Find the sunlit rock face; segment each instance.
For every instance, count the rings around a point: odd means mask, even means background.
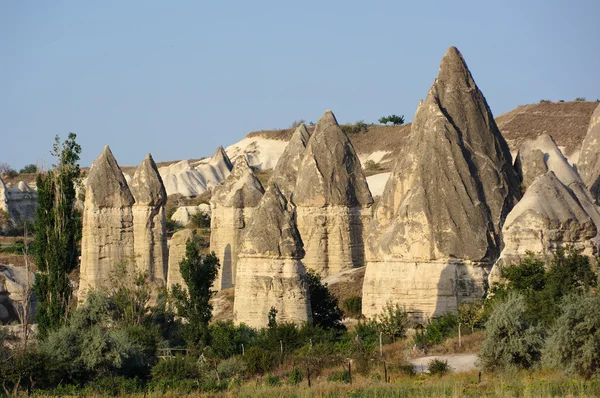
[[[237,278],[235,288],[234,321],[256,328],[265,327],[268,323],[268,315],[271,308],[277,309],[277,321],[301,324],[311,319],[311,309],[305,268],[302,262],[304,251],[302,242],[295,221],[294,209],[276,185],[271,184],[254,212],[244,233],[237,262]]]
[[[587,134],[582,144],[581,153],[577,163],[577,167],[582,179],[586,186],[590,191],[596,203],[600,205],[600,104],[594,112],[591,118]]]
[[[137,271],[148,274],[150,281],[164,287],[167,276],[168,257],[165,208],[167,196],[162,180],[152,157],[149,153],[137,169],[130,184],[130,188],[135,200],[132,210],[133,214],[135,264]]]
[[[292,137],[278,161],[274,169],[270,182],[277,184],[280,190],[288,200],[293,200],[293,193],[295,189],[299,168],[309,140],[310,134],[303,122],[301,125],[297,127]]]
[[[184,229],[177,232],[171,237],[170,242],[168,260],[167,287],[171,289],[174,285],[178,284],[182,287],[187,289],[187,285],[183,279],[180,270],[180,262],[185,258],[186,252],[186,246],[187,242],[193,240],[194,236],[191,230],[187,229]]]
[[[306,148],[299,167],[296,184],[293,195],[293,201],[297,208],[297,223],[306,253],[304,260],[306,267],[316,270],[323,277],[364,265],[364,249],[365,227],[370,217],[370,207],[373,202],[360,162],[349,139],[339,126],[332,112],[328,110],[318,122]]]
[[[486,289],[488,273],[501,251],[501,229],[507,214],[520,198],[519,179],[513,167],[509,149],[498,129],[485,99],[475,83],[460,52],[452,46],[442,60],[438,76],[424,101],[418,108],[407,145],[402,151],[375,211],[367,239],[367,253],[368,259],[363,288],[363,312],[368,318],[379,314],[387,302],[398,303],[412,313],[413,317],[421,320],[455,310],[462,301],[482,297]]]
[[[126,263],[130,271],[134,271],[134,232],[132,207],[135,201],[124,177],[109,147],[106,146],[100,156],[95,160],[90,169],[85,194],[85,200],[83,218],[81,266],[80,271],[80,283],[78,295],[79,302],[85,302],[89,290],[106,287],[113,272],[115,265]]]
[[[244,230],[255,208],[264,194],[264,188],[254,174],[245,157],[239,157],[236,161],[232,172],[222,184],[215,187],[211,199],[211,231],[210,248],[218,257],[221,265],[214,289],[219,290],[229,288],[235,285],[236,277],[236,266],[239,247]]]

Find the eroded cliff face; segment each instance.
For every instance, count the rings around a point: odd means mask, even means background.
[[[526,257],[528,251],[543,257],[549,257],[558,249],[570,246],[581,251],[585,255],[592,255],[596,253],[596,246],[592,240],[597,234],[597,228],[593,220],[588,214],[575,194],[557,178],[553,171],[547,173],[537,177],[527,190],[523,198],[509,214],[504,225],[503,232],[505,246],[499,259],[494,266],[489,277],[490,285],[501,280],[501,271],[504,266],[519,263]]]
[[[267,326],[269,312],[272,307],[276,309],[278,322],[290,322],[301,324],[311,319],[310,297],[306,277],[306,273],[302,260],[304,253],[303,245],[295,221],[294,209],[279,189],[273,182],[269,187],[250,220],[242,239],[237,265],[237,278],[235,286],[234,319],[237,323],[243,323],[249,326],[258,328]]]
[[[578,170],[585,185],[589,189],[596,204],[600,204],[600,104],[594,112],[591,118],[589,127],[585,138],[582,144],[581,151],[577,165]]]
[[[82,248],[78,302],[85,302],[89,290],[106,287],[117,264],[126,264],[130,271],[134,271],[134,234],[132,205],[134,204],[134,198],[120,169],[109,147],[106,146],[100,156],[95,160],[90,169],[86,188],[85,207],[83,215]]]
[[[236,279],[236,267],[238,252],[243,232],[255,208],[264,194],[264,189],[252,171],[245,157],[240,157],[236,161],[232,172],[222,184],[215,187],[211,199],[211,228],[210,249],[215,252],[220,261],[221,266],[214,288],[218,290],[229,288],[235,285]]]
[[[328,110],[317,123],[314,133],[310,138],[300,164],[292,202],[297,206],[297,223],[306,251],[304,262],[308,268],[314,269],[324,277],[364,265],[364,231],[370,217],[370,207],[373,202],[360,162],[349,139],[339,126],[332,112]]]
[[[136,269],[140,272],[148,273],[150,281],[160,286],[164,286],[167,277],[168,255],[166,229],[165,205],[167,198],[165,188],[152,156],[149,153],[137,169],[131,181],[130,188],[135,200],[132,210],[133,214],[134,248]]]
[[[293,194],[297,180],[298,172],[300,165],[310,137],[310,134],[303,122],[295,131],[292,137],[278,161],[274,169],[270,182],[277,184],[280,190],[286,198],[293,201]]]
[[[501,251],[501,230],[505,217],[520,198],[519,180],[512,164],[510,152],[495,123],[485,98],[476,85],[461,54],[452,46],[442,60],[438,76],[424,101],[418,108],[407,145],[401,153],[376,209],[369,230],[367,245],[368,260],[363,289],[363,313],[369,317],[378,314],[389,300],[406,307],[419,320],[453,310],[464,300],[482,296],[486,288],[488,272]]]
[[[179,263],[185,258],[186,252],[186,246],[187,242],[193,240],[194,237],[192,231],[188,229],[184,229],[177,232],[171,237],[170,242],[168,258],[168,263],[167,286],[170,290],[176,283],[187,290],[187,285],[183,279],[180,270]]]

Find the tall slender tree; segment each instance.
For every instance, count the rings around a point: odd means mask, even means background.
[[[34,248],[35,262],[37,269],[34,290],[39,303],[37,317],[39,332],[42,338],[49,332],[65,322],[72,293],[72,288],[67,275],[78,265],[77,235],[80,228],[76,207],[76,186],[79,182],[80,173],[79,162],[81,150],[74,133],[70,133],[67,139],[61,145],[59,136],[56,136],[53,151],[55,162],[52,169],[44,173],[38,173],[36,181],[38,190],[38,205],[36,211]]]

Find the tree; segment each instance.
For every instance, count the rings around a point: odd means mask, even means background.
[[[600,376],[600,310],[600,295],[586,293],[582,295],[576,294],[568,296],[561,307],[561,314],[557,319],[549,334],[544,351],[544,362],[554,368],[563,370],[570,375],[578,375],[587,379]]]
[[[476,324],[480,321],[482,314],[482,307],[481,302],[477,301],[472,301],[461,304],[458,309],[459,328],[463,325],[469,328],[473,332]]]
[[[479,356],[482,366],[488,370],[513,368],[520,369],[528,369],[539,363],[544,339],[544,334],[541,328],[531,325],[527,320],[525,316],[527,310],[524,298],[518,294],[510,293],[505,301],[498,303],[486,323],[486,332],[482,348]]]
[[[9,177],[14,177],[18,174],[17,173],[9,164],[4,162],[0,162],[0,175],[3,175]]]
[[[307,275],[307,280],[309,288],[312,313],[312,320],[314,325],[323,327],[325,329],[332,329],[343,330],[345,328],[341,322],[342,318],[342,312],[338,305],[338,299],[332,295],[327,288],[327,284],[322,285],[320,275],[313,270],[308,270]]]
[[[389,122],[393,124],[394,125],[400,125],[404,124],[405,120],[404,115],[400,116],[393,114],[386,117],[380,117],[379,122],[383,124],[387,124]]]
[[[34,227],[35,235],[33,250],[37,267],[34,289],[39,303],[37,317],[39,332],[42,338],[51,330],[55,329],[65,322],[72,293],[72,288],[67,275],[78,265],[78,257],[76,236],[80,227],[75,209],[76,197],[76,185],[80,178],[79,157],[82,149],[76,142],[76,134],[70,133],[67,140],[60,144],[60,139],[56,135],[53,154],[56,161],[52,170],[37,176],[38,202]]]
[[[33,164],[29,164],[22,168],[19,172],[19,174],[32,174],[37,173],[37,166]]]
[[[175,304],[179,315],[186,318],[187,322],[183,328],[184,337],[192,349],[208,343],[209,334],[208,325],[212,315],[212,306],[209,301],[216,292],[211,289],[218,273],[219,261],[214,252],[204,257],[200,255],[198,239],[194,238],[186,243],[186,256],[179,264],[182,277],[187,285],[187,289],[179,285],[175,285],[172,290],[172,294],[175,299]]]
[[[382,333],[392,338],[395,343],[396,338],[402,338],[406,337],[406,332],[408,328],[409,324],[408,316],[407,312],[396,303],[395,305],[388,301],[381,314],[377,317],[379,318],[378,327]]]

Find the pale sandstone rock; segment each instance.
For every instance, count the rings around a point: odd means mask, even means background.
[[[140,272],[148,273],[150,281],[160,286],[165,284],[167,275],[168,257],[166,230],[165,204],[167,199],[165,188],[152,156],[149,153],[137,169],[129,185],[135,201],[132,209],[133,213],[134,246],[136,269]]]
[[[184,206],[178,207],[171,217],[171,220],[179,223],[184,226],[190,222],[193,215],[200,213],[210,216],[211,212],[210,205],[202,202],[199,206]]]
[[[296,184],[299,166],[309,140],[310,134],[303,122],[301,125],[297,127],[292,137],[278,161],[273,171],[271,182],[277,184],[282,193],[289,199],[293,200],[292,195]]]
[[[304,262],[306,266],[319,272],[323,277],[364,265],[364,231],[370,217],[370,207],[373,202],[360,162],[349,139],[339,126],[332,112],[327,111],[317,124],[307,146],[301,161],[293,197],[293,201],[297,207],[297,223],[306,251]]]
[[[577,167],[582,179],[586,186],[590,191],[596,203],[600,205],[600,105],[598,105],[591,118],[589,127],[581,148],[581,152],[577,163]]]
[[[122,173],[109,147],[107,146],[91,166],[87,182],[83,218],[81,267],[80,268],[80,283],[78,295],[78,302],[85,302],[90,289],[106,288],[115,265],[125,263],[130,271],[134,270],[133,260],[134,252],[134,240],[132,207],[134,199]]]
[[[401,153],[375,212],[368,238],[368,260],[363,289],[363,313],[368,317],[378,315],[388,301],[405,306],[419,320],[455,309],[464,300],[482,296],[486,288],[488,272],[501,251],[501,229],[505,217],[520,197],[518,177],[513,168],[509,148],[499,132],[483,94],[478,89],[461,55],[456,48],[451,47],[441,62],[439,74],[423,103],[418,108],[407,145]]]
[[[240,157],[236,161],[232,172],[222,184],[215,187],[211,199],[211,228],[210,249],[218,256],[221,266],[214,287],[217,290],[225,289],[234,286],[236,281],[236,265],[241,236],[254,209],[258,204],[264,193],[264,189],[252,171],[245,157]]]
[[[575,194],[558,179],[554,172],[550,171],[538,177],[534,181],[528,188],[522,200],[514,207],[507,217],[503,228],[504,248],[489,277],[489,285],[501,281],[501,269],[506,265],[517,264],[524,259],[528,251],[543,257],[550,257],[557,249],[570,246],[581,251],[585,255],[596,255],[595,243],[591,240],[597,235],[597,227]]]
[[[26,183],[20,180],[17,184],[9,188],[0,183],[0,202],[4,200],[4,206],[0,203],[0,208],[4,207],[9,214],[12,221],[17,224],[27,221],[31,223],[35,221],[35,213],[37,205],[37,199],[38,195],[36,190],[32,188]]]
[[[273,306],[277,311],[277,321],[301,324],[311,319],[310,297],[306,277],[306,273],[302,260],[304,253],[303,245],[294,220],[294,210],[276,184],[271,184],[255,211],[243,236],[237,264],[237,277],[235,287],[234,316],[235,322],[258,328],[265,327],[268,322],[268,313]]]
[[[184,229],[174,233],[169,242],[168,270],[167,277],[167,287],[170,289],[177,284],[184,288],[188,288],[181,275],[179,264],[185,258],[187,242],[193,240],[194,236],[191,230],[187,229]]]
[[[31,289],[35,281],[35,276],[34,272],[27,273],[26,268],[9,265],[0,264],[0,323],[7,324],[16,321],[20,321],[19,316],[22,312],[25,302],[27,287],[27,283]],[[33,321],[33,315],[38,304],[32,296],[29,303],[29,313],[31,317],[29,321]]]

